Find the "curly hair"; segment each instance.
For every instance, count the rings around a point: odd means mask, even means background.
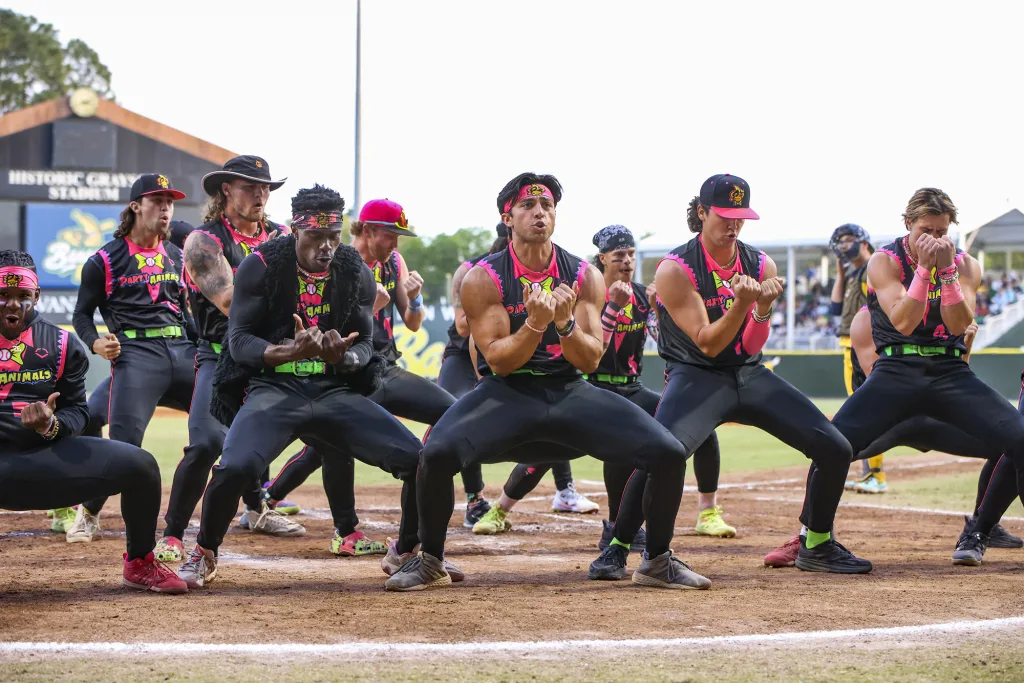
[[[702,231],[703,225],[699,217],[699,209],[700,205],[699,196],[694,196],[688,205],[686,215],[687,225],[690,231],[694,233],[699,233]]]
[[[560,202],[563,195],[563,188],[555,176],[549,174],[543,175],[527,172],[519,175],[507,183],[497,196],[497,207],[500,214],[505,214],[504,208],[505,204],[515,199],[522,187],[533,184],[540,184],[545,186],[551,191],[556,205]]]
[[[337,191],[316,183],[312,188],[303,188],[298,191],[291,201],[292,215],[309,212],[331,212],[344,213],[345,201]]]
[[[113,235],[113,239],[121,239],[125,238],[131,233],[136,221],[136,216],[130,204],[122,210],[119,217],[120,221],[118,226]]]
[[[36,268],[34,260],[31,255],[26,252],[15,250],[0,250],[0,267],[20,267],[29,269],[35,272]]]

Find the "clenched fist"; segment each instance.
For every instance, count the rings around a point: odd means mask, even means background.
[[[406,293],[409,299],[413,300],[420,294],[424,281],[417,271],[414,270],[409,272],[404,284]]]
[[[41,434],[45,433],[49,428],[56,408],[56,399],[61,395],[58,393],[54,393],[50,395],[45,403],[39,401],[29,404],[22,409],[21,416],[22,424],[26,427],[35,431]]]
[[[610,301],[621,308],[626,306],[630,301],[632,293],[632,288],[630,284],[622,281],[615,281],[608,290],[608,297]]]
[[[115,334],[107,333],[94,341],[92,347],[93,352],[105,359],[112,360],[120,355],[120,344]]]
[[[746,307],[752,304],[761,296],[762,292],[761,284],[756,279],[742,274],[738,274],[733,279],[731,285],[735,299]]]
[[[936,246],[935,250],[936,256],[935,267],[941,270],[953,265],[956,254],[956,247],[952,240],[949,236],[944,236],[936,240]]]
[[[561,328],[566,326],[572,318],[574,309],[578,294],[578,285],[574,284],[572,288],[562,282],[552,293],[556,305],[554,319],[556,328]]]
[[[922,234],[915,243],[914,250],[916,252],[918,264],[929,270],[936,267],[938,257],[939,245],[939,240],[928,234]]]
[[[391,298],[386,288],[380,283],[376,283],[376,295],[373,307],[373,313],[375,315],[391,302]]]
[[[784,280],[780,277],[771,277],[764,280],[761,284],[761,294],[758,298],[757,302],[759,306],[770,307],[773,301],[779,297],[782,293],[784,288]]]
[[[555,314],[556,302],[552,294],[547,292],[538,284],[534,283],[532,287],[524,286],[523,297],[528,316],[527,322],[532,329],[543,330],[554,320]]]

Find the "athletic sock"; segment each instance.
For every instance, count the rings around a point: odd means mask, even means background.
[[[475,502],[479,497],[479,493],[466,493],[467,502],[470,503]]]
[[[817,546],[830,540],[831,538],[831,532],[818,533],[812,530],[808,530],[805,543],[808,549],[812,549]]]
[[[799,534],[802,537],[806,538],[809,531],[809,529],[804,525],[802,525]]]
[[[613,538],[610,544],[611,545],[618,545],[623,547],[627,550],[631,549],[630,548],[630,544],[623,543],[616,538]]]

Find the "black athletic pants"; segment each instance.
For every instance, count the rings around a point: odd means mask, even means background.
[[[720,453],[717,435],[713,434],[699,446],[693,456],[695,473],[700,491],[704,493],[717,491],[720,468]],[[606,489],[609,499],[609,521],[615,521],[626,486],[634,470],[630,467],[607,461],[602,464]],[[539,484],[549,466],[534,466],[520,464],[514,469],[504,487],[504,494],[515,500],[521,500]],[[650,417],[655,415],[661,396],[639,382],[621,385],[592,382],[596,387],[614,392],[643,409]],[[559,483],[558,463],[551,466],[554,471],[557,487],[563,490],[564,486]]]
[[[151,454],[130,444],[89,437],[67,437],[39,448],[20,452],[0,451],[0,508],[15,510],[31,510],[70,507],[86,499],[121,494],[121,508],[126,527],[128,560],[145,557],[153,549],[161,492],[160,469]]]
[[[167,400],[179,406],[190,406],[195,379],[195,345],[186,339],[157,339],[122,340],[120,355],[111,362],[111,381],[108,414],[110,439],[141,447],[147,426],[161,400]],[[84,502],[86,509],[94,514],[99,514],[107,497],[99,497]]]
[[[725,422],[735,422],[759,428],[799,451],[819,465],[808,483],[812,504],[801,517],[801,521],[812,530],[830,531],[852,457],[849,443],[807,397],[761,364],[736,367],[709,368],[682,364],[670,367],[667,382],[656,417],[690,452],[707,439],[716,427]],[[624,543],[631,543],[643,520],[638,486],[632,478],[626,488],[614,532],[615,538]]]
[[[456,401],[455,397],[437,385],[396,365],[391,365],[385,370],[382,388],[368,398],[395,416],[430,425],[435,424]],[[358,520],[355,510],[354,487],[354,462],[336,463],[330,474],[323,472],[325,491],[333,511],[335,527],[341,535],[348,535],[355,530]],[[289,459],[267,491],[272,500],[282,500],[306,480],[321,465],[322,459],[317,450],[307,446]],[[468,494],[479,493],[484,487],[480,467],[463,471],[463,483]]]
[[[975,511],[976,518],[973,530],[988,535],[1006,512],[1014,500],[1021,496],[1021,473],[1024,469],[1020,462],[1016,462],[1010,457],[1003,455],[998,459],[987,486],[983,492],[979,481],[980,500]],[[1022,387],[1018,402],[1018,414],[1024,414],[1024,374],[1022,374]]]
[[[1015,466],[1016,492],[1024,490],[1024,415],[1011,407],[1003,397],[977,377],[962,359],[953,357],[926,357],[908,355],[895,357],[883,356],[877,360],[868,379],[844,404],[832,421],[837,429],[848,438],[855,452],[859,453],[878,437],[902,422],[919,415],[925,415],[957,427],[982,442],[992,452],[1002,452]],[[982,503],[976,528],[987,533],[1003,514],[1005,508],[996,515]],[[990,495],[996,495],[994,480],[989,488]],[[834,497],[837,504],[842,492]]]
[[[204,548],[217,551],[235,514],[243,490],[297,437],[322,453],[326,479],[334,466],[354,458],[390,473],[403,480],[402,511],[398,542],[399,552],[409,552],[417,542],[417,517],[415,475],[421,442],[391,414],[367,398],[340,387],[332,376],[307,378],[258,378],[251,381],[247,397],[227,434],[220,463],[213,468],[213,476],[204,496],[201,526],[197,541]]]
[[[433,429],[423,449],[417,479],[422,550],[438,558],[443,556],[447,527],[454,508],[453,476],[470,464],[506,462],[511,454],[521,459],[530,457],[525,446],[538,442],[564,447],[564,458],[588,453],[596,458],[649,472],[641,506],[648,522],[648,548],[653,556],[668,551],[681,494],[684,463],[689,451],[636,405],[612,392],[601,390],[580,379],[520,375],[505,377],[487,376],[449,410]],[[543,458],[536,465],[551,461],[548,453],[541,453]]]

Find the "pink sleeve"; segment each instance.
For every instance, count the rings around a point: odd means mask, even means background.
[[[741,340],[743,350],[750,355],[754,355],[760,352],[763,348],[769,336],[770,330],[770,320],[760,323],[753,321],[753,313],[756,308],[752,306],[744,328]]]

